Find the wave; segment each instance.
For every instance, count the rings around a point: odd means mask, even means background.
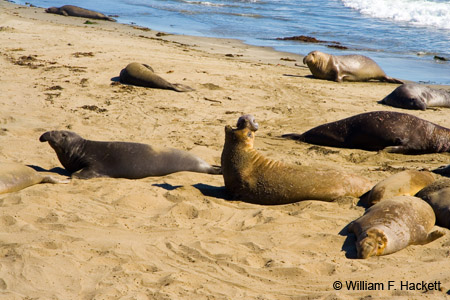
[[[356,10],[363,14],[368,15],[375,18],[392,20],[398,22],[405,22],[417,26],[433,27],[443,29],[450,29],[450,1],[446,1],[414,0],[341,0],[345,6]]]

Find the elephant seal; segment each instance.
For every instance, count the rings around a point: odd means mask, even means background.
[[[329,80],[338,82],[347,81],[362,81],[377,80],[392,83],[404,83],[397,79],[387,76],[383,70],[379,67],[377,63],[368,57],[360,55],[344,55],[338,56],[325,53],[318,51],[313,51],[304,56],[303,63],[307,65],[314,77],[321,79]]]
[[[215,167],[210,165],[198,157],[185,151],[169,148],[158,148],[145,144],[126,142],[117,142],[93,141],[84,139],[74,132],[66,131],[48,131],[41,135],[40,142],[48,142],[55,151],[59,160],[66,170],[72,173],[72,176],[83,179],[87,179],[97,177],[104,177],[137,179],[152,176],[161,176],[181,171],[187,171],[212,174],[221,174],[220,167]]]
[[[79,7],[71,5],[63,5],[65,6],[57,7],[50,7],[45,10],[45,12],[49,13],[58,14],[66,16],[82,17],[84,18],[97,19],[111,21],[115,22],[116,20],[105,15],[99,12],[94,11]]]
[[[435,153],[446,152],[450,152],[450,129],[438,125],[409,114],[387,111],[376,111],[360,114],[333,122],[324,124],[311,129],[302,134],[288,134],[282,135],[282,137],[319,145],[344,148],[361,149],[371,151],[383,150],[394,153],[413,154]]]
[[[412,83],[407,83],[398,87],[378,103],[384,104],[399,108],[425,110],[429,107],[450,107],[450,91],[435,89],[423,85]]]
[[[413,196],[423,188],[429,185],[435,181],[434,175],[430,172],[413,170],[407,170],[395,174],[377,183],[369,192],[367,201],[369,206],[384,200],[403,195]]]
[[[68,183],[69,180],[54,178],[56,177],[42,175],[42,174],[37,172],[33,169],[27,166],[17,163],[12,163],[0,162],[0,194],[18,191],[27,187],[33,185],[41,183]]]
[[[140,86],[153,88],[166,89],[173,90],[179,92],[184,92],[193,91],[193,89],[188,86],[176,83],[174,84],[167,82],[166,80],[155,74],[153,69],[149,66],[145,64],[141,64],[136,62],[134,62],[127,65],[126,68],[122,69],[120,73],[120,82],[122,83]]]
[[[378,203],[367,209],[364,215],[352,222],[348,227],[348,231],[355,233],[356,239],[357,256],[364,259],[369,257],[390,254],[396,252],[410,245],[422,245],[431,242],[445,234],[441,231],[437,230],[430,232],[435,223],[435,216],[432,207],[421,199],[413,196],[398,196]]]
[[[441,179],[433,183],[419,191],[415,196],[420,198],[426,201],[433,208],[436,218],[436,225],[444,227],[450,229],[450,179]]]
[[[222,169],[226,190],[236,199],[258,204],[269,205],[285,204],[305,200],[315,200],[332,201],[337,198],[343,196],[359,197],[371,188],[372,184],[365,178],[335,170],[313,168],[305,166],[289,165],[266,158],[259,153],[253,148],[255,131],[259,128],[252,115],[243,115],[238,121],[235,129],[228,125],[225,128],[225,142],[221,158]]]
[[[433,173],[439,174],[443,176],[450,177],[450,165],[446,165],[448,166],[442,166],[436,169],[432,170]]]

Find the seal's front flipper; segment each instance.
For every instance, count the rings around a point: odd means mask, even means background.
[[[408,152],[408,149],[404,146],[387,146],[389,147],[385,147],[382,151],[384,151],[390,153],[397,153],[404,154]]]

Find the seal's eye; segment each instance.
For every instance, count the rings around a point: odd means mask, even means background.
[[[67,134],[66,133],[62,133],[62,137],[65,138],[67,138]]]
[[[247,136],[250,137],[252,137],[252,132],[248,132]]]

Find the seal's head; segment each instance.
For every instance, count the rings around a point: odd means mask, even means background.
[[[382,255],[387,245],[387,239],[385,235],[381,230],[377,229],[371,229],[367,231],[367,236],[362,239],[356,243],[357,250],[357,254],[358,258],[366,259],[367,257],[378,255],[376,256]]]
[[[46,9],[45,12],[48,13],[57,13],[55,14],[59,13],[59,8],[57,7],[50,7]]]
[[[229,144],[237,145],[242,145],[246,147],[253,148],[255,133],[258,130],[259,126],[255,119],[252,115],[248,114],[242,116],[238,119],[237,124],[235,129],[228,125],[225,127],[226,139],[226,144],[228,140]]]
[[[73,144],[78,142],[79,141],[83,140],[79,135],[73,132],[69,131],[48,131],[43,134],[39,137],[40,142],[48,142],[52,148],[56,151],[64,151],[64,149],[70,148]]]

